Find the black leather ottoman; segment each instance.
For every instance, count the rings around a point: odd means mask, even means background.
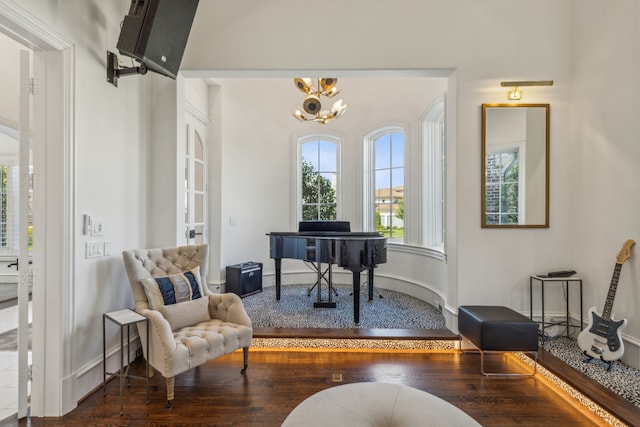
[[[538,333],[537,323],[523,315],[503,306],[460,306],[458,314],[458,328],[461,335],[479,349],[481,356],[481,372],[486,375],[534,375],[537,369]],[[528,374],[489,373],[484,370],[484,352],[526,352],[535,353],[533,372]]]

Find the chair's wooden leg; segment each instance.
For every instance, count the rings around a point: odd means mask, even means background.
[[[244,347],[243,350],[243,360],[244,364],[243,365],[243,369],[241,370],[241,374],[245,374],[248,366],[248,357],[249,349],[248,347]]]
[[[170,409],[173,407],[174,393],[174,389],[175,377],[170,377],[172,378],[166,378],[167,396],[167,402],[166,409]]]

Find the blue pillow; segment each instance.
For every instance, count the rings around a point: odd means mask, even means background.
[[[199,270],[199,266],[186,272],[169,276],[143,279],[142,284],[151,309],[158,310],[165,305],[169,305],[201,298],[203,294],[201,280]]]

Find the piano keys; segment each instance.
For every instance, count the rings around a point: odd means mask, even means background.
[[[276,272],[276,299],[280,301],[281,291],[281,262],[282,258],[293,259],[298,259],[318,264],[318,285],[321,279],[321,264],[325,263],[331,265],[336,264],[352,272],[353,284],[354,324],[359,325],[360,297],[360,272],[368,270],[368,282],[369,300],[373,300],[373,285],[374,269],[379,264],[386,263],[387,238],[378,233],[372,232],[314,231],[300,231],[298,232],[276,232],[266,233],[269,237],[270,257],[274,259]],[[332,272],[329,268],[329,278]]]

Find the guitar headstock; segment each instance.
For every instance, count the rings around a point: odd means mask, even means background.
[[[631,248],[635,243],[635,241],[628,239],[623,245],[616,257],[617,263],[622,264],[628,259],[631,257]]]

